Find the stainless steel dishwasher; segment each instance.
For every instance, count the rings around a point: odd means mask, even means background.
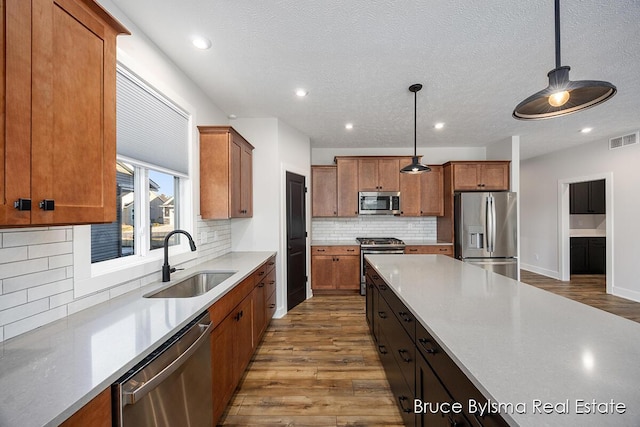
[[[212,399],[211,356],[210,333],[212,326],[209,314],[205,312],[183,328],[147,357],[124,375],[112,387],[115,414],[114,424],[121,427],[174,426],[197,427],[211,427],[213,418]]]

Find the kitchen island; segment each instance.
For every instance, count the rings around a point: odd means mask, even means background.
[[[0,427],[24,427],[57,426],[103,391],[109,388],[113,382],[157,348],[184,326],[232,291],[275,254],[271,252],[233,252],[173,274],[170,283],[156,282],[7,341],[0,343]],[[211,290],[199,296],[188,298],[144,298],[192,274],[204,271],[227,271],[235,273]]]
[[[510,425],[519,426],[636,426],[640,425],[640,367],[636,361],[640,351],[640,324],[444,256],[436,255],[366,255],[373,276],[381,278],[382,288],[388,288],[416,320],[415,330],[424,329],[470,381],[499,412],[499,416]],[[468,408],[470,401],[460,401],[461,405]],[[416,352],[416,359],[420,359],[420,352]],[[440,378],[445,385],[448,379]]]

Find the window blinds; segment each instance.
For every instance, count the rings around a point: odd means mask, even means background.
[[[131,73],[118,66],[116,78],[116,94],[117,154],[123,156],[172,171],[179,175],[188,177],[189,115]]]

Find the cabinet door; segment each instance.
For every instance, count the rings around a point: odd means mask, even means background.
[[[462,164],[453,164],[453,187],[454,191],[468,191],[479,190],[480,176],[480,171],[477,164],[473,163],[470,164],[464,163]]]
[[[230,196],[229,204],[230,208],[229,217],[234,218],[243,217],[243,212],[241,195],[242,189],[242,154],[243,150],[241,144],[237,141],[231,138],[229,149],[230,163],[229,168],[229,188],[229,198]]]
[[[32,199],[32,224],[110,222],[116,220],[115,167],[116,142],[115,133],[115,30],[106,25],[89,12],[83,2],[72,0],[33,0],[32,39],[32,167],[31,171]],[[45,210],[38,208],[39,201],[54,200],[55,210]]]
[[[570,184],[570,214],[585,214],[589,213],[589,182],[582,182]]]
[[[266,286],[263,280],[256,285],[256,286],[252,292],[253,306],[253,351],[257,347],[263,332],[266,327],[266,317],[267,313],[266,306]]]
[[[311,271],[312,289],[335,289],[334,278],[334,261],[335,257],[331,255],[313,255],[311,259]]]
[[[378,182],[378,159],[358,159],[358,191],[378,191],[380,190]]]
[[[589,238],[572,237],[570,240],[570,274],[585,274],[589,273]]]
[[[402,173],[404,174],[399,174],[401,198],[401,215],[409,217],[418,217],[421,213],[421,200],[422,196],[421,191],[421,175],[415,174],[410,174]]]
[[[0,66],[0,100],[4,116],[0,122],[0,164],[3,168],[3,173],[0,173],[0,225],[25,225],[31,222],[31,211],[21,211],[14,208],[14,203],[19,199],[31,199],[31,166],[30,137],[31,79],[29,73],[24,71],[31,69],[30,34],[28,30],[31,24],[30,2],[17,0],[2,2],[0,21],[0,45],[4,52]]]
[[[599,180],[590,182],[589,189],[589,213],[596,214],[605,214],[606,212],[605,184],[605,180]]]
[[[254,350],[253,341],[253,300],[251,295],[248,295],[236,309],[234,314],[236,323],[235,328],[234,368],[235,372],[235,384],[238,384],[245,370],[251,359]]]
[[[400,186],[399,182],[400,176],[400,168],[398,159],[378,159],[378,189],[381,191],[400,191]]]
[[[234,360],[235,320],[233,316],[229,315],[215,328],[211,334],[212,375],[214,424],[220,418],[224,411],[227,403],[232,396],[236,386],[235,382]]]
[[[241,157],[240,162],[241,190],[240,194],[241,214],[242,217],[252,217],[252,187],[253,189],[252,180],[252,148],[246,144],[242,144]]]
[[[589,274],[606,274],[606,238],[589,238],[588,257],[588,268]]]
[[[354,159],[337,159],[337,169],[338,217],[354,217],[358,215],[358,160]]]
[[[111,389],[109,388],[102,392],[81,408],[59,426],[64,427],[84,427],[88,426],[95,427],[112,427]]]
[[[312,217],[332,217],[337,216],[337,168],[334,166],[312,166],[311,170],[312,178]]]
[[[509,190],[509,164],[505,162],[501,163],[483,163],[479,166],[481,170],[480,174],[481,178],[480,183],[482,190],[500,191]]]
[[[360,290],[360,256],[337,256],[336,259],[334,269],[334,281],[336,289],[351,290]]]
[[[421,203],[420,212],[421,216],[440,216],[444,215],[444,201],[443,170],[442,166],[430,165],[431,171],[419,175],[420,179],[420,199]],[[404,202],[404,193],[402,196],[402,202]]]

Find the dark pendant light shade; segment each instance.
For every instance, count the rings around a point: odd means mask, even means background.
[[[548,73],[549,86],[529,97],[517,105],[513,112],[513,118],[524,120],[534,120],[550,118],[566,115],[589,108],[605,101],[614,96],[617,91],[616,87],[609,82],[588,80],[574,81],[569,80],[569,73],[570,67],[560,65],[560,21],[559,0],[555,0],[555,16],[556,68]]]
[[[431,169],[427,166],[419,162],[419,158],[417,155],[417,92],[422,89],[422,84],[414,84],[409,87],[409,91],[414,92],[414,155],[410,164],[402,168],[399,172],[403,173],[416,174],[430,171]]]

